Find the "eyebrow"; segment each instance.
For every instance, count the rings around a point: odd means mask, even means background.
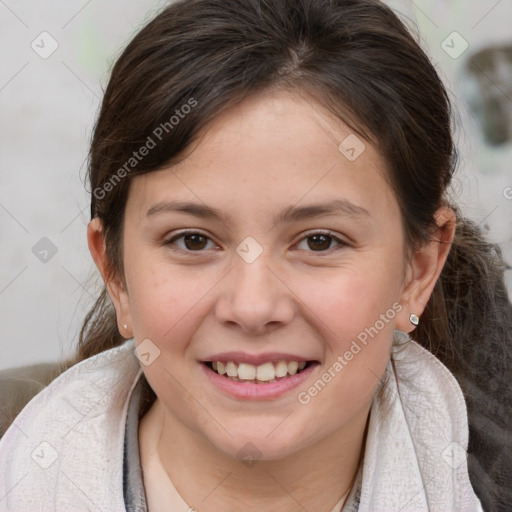
[[[354,204],[345,199],[336,199],[329,202],[299,206],[291,206],[286,208],[274,217],[274,225],[290,222],[303,220],[315,217],[333,215],[342,215],[355,218],[360,217],[370,217],[370,213],[364,208]],[[225,222],[229,217],[216,209],[200,203],[175,201],[157,203],[149,208],[146,214],[147,218],[158,214],[167,213],[181,213],[195,216],[200,218],[218,220]]]

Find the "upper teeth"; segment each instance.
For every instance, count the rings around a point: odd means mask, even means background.
[[[237,378],[241,380],[248,380],[271,381],[277,378],[284,377],[288,374],[293,376],[300,370],[304,369],[306,362],[290,361],[291,362],[281,361],[276,363],[268,362],[257,366],[246,363],[236,363],[232,361],[224,362],[212,362],[212,366],[215,371],[221,375],[227,374],[228,377]]]

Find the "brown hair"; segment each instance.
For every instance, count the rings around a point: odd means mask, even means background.
[[[356,133],[377,146],[388,164],[389,178],[400,206],[407,245],[411,251],[430,239],[437,209],[448,202],[447,192],[457,161],[451,130],[452,113],[447,92],[429,59],[394,12],[381,2],[370,0],[180,0],[167,7],[135,36],[115,63],[104,97],[91,145],[89,175],[92,193],[91,217],[99,217],[103,223],[110,273],[123,275],[122,228],[130,177],[160,169],[179,159],[209,121],[254,92],[277,86],[300,91],[322,104],[351,127]],[[506,432],[508,418],[499,398],[511,392],[506,377],[512,328],[512,312],[503,278],[505,266],[498,247],[485,241],[477,224],[464,219],[452,204],[457,214],[456,236],[445,266],[413,338],[431,351],[454,373],[465,393],[470,423],[470,470],[473,484],[487,510],[510,492],[496,475],[502,475],[504,464],[510,460],[510,438],[504,451],[487,431]],[[123,343],[117,327],[115,312],[104,288],[81,330],[77,356],[81,360]],[[159,141],[143,159],[126,166],[135,151],[146,143],[160,125]],[[175,123],[168,121],[193,99],[198,104]]]

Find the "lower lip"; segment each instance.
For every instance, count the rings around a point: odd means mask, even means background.
[[[215,386],[223,392],[236,398],[248,400],[259,400],[276,398],[297,387],[308,378],[318,365],[318,363],[314,363],[309,366],[297,374],[283,378],[275,382],[263,383],[242,382],[234,381],[224,376],[220,375],[208,367],[206,364],[200,363],[206,375]]]

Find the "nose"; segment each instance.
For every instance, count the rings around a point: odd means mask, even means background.
[[[222,281],[220,295],[215,308],[217,320],[230,328],[237,328],[248,334],[267,334],[291,322],[296,310],[293,293],[286,284],[285,276],[262,254],[252,263],[247,262],[237,254],[235,254],[232,269]]]

